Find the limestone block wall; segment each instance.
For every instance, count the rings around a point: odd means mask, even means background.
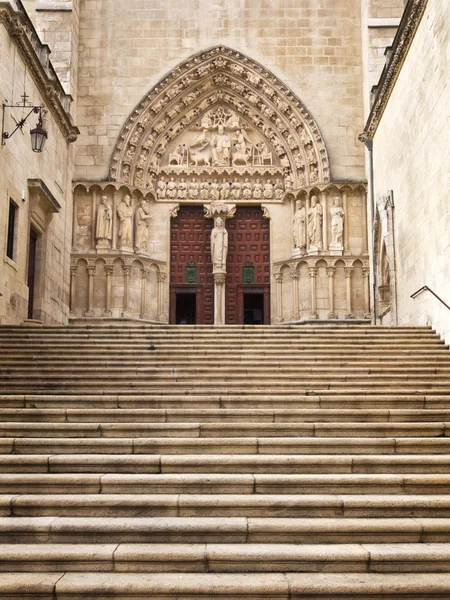
[[[427,291],[413,300],[409,297],[419,288],[427,284],[450,305],[450,112],[449,57],[448,50],[450,43],[450,6],[447,0],[429,0],[428,4],[374,137],[375,198],[380,199],[392,190],[397,283],[397,307],[399,323],[410,325],[431,324],[450,342],[450,312]]]
[[[120,130],[138,102],[162,77],[191,56],[221,43],[254,59],[276,75],[300,97],[319,125],[330,155],[332,179],[358,180],[365,179],[363,149],[356,139],[363,125],[361,28],[361,13],[360,0],[328,0],[323,3],[313,3],[308,0],[294,2],[283,0],[219,0],[213,3],[190,0],[181,3],[174,0],[158,3],[131,0],[127,2],[112,2],[108,0],[85,0],[81,3],[80,22],[80,51],[77,123],[83,132],[77,149],[76,178],[87,181],[102,180],[108,176],[109,161]]]
[[[60,100],[66,102],[62,90],[55,78],[51,87],[55,94],[53,98],[56,108],[45,112],[45,126],[48,131],[48,138],[43,153],[32,153],[29,130],[37,125],[37,115],[32,114],[23,129],[23,136],[19,130],[0,147],[0,323],[20,323],[27,318],[29,293],[27,282],[30,226],[38,233],[34,310],[33,317],[47,323],[66,323],[69,311],[70,259],[72,220],[72,205],[71,182],[73,174],[73,165],[70,146],[67,139],[70,126],[68,122],[66,132],[58,119],[68,119],[60,105]],[[23,34],[13,38],[4,22],[0,24],[0,98],[8,100],[10,104],[20,102],[24,89],[33,105],[44,104],[47,110],[51,101],[44,91],[45,74],[37,60],[33,62],[33,50],[40,48],[38,40],[32,36],[28,39],[29,32],[22,14]],[[8,214],[11,200],[16,207],[16,220],[13,259],[7,257]],[[17,120],[28,113],[30,109],[9,109],[5,114],[5,128],[10,134],[15,126],[12,116]],[[29,61],[26,65],[20,48],[22,43],[30,49]],[[13,14],[6,9],[2,16]]]

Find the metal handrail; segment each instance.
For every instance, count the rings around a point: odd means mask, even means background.
[[[429,286],[425,285],[411,295],[411,298],[415,298],[421,293],[425,291],[428,291],[432,293],[448,310],[450,310],[450,306],[439,297]]]

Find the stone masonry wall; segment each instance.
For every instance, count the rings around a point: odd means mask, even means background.
[[[449,56],[450,36],[450,6],[447,0],[429,0],[427,8],[405,61],[374,139],[375,197],[379,197],[391,189],[394,193],[394,215],[399,323],[406,325],[432,325],[450,342],[450,312],[427,291],[413,300],[409,296],[424,285],[428,285],[450,305],[450,112]]]
[[[138,102],[161,78],[180,63],[200,51],[221,43],[258,61],[282,79],[303,101],[319,125],[330,153],[332,179],[365,180],[363,147],[356,139],[363,126],[361,29],[361,13],[360,0],[274,0],[219,0],[213,3],[203,0],[154,2],[106,0],[81,0],[79,89],[77,123],[82,132],[77,148],[76,178],[94,180],[106,178],[112,151],[121,127]]]
[[[32,115],[24,128],[24,136],[18,130],[5,145],[0,147],[0,323],[21,323],[27,316],[28,289],[27,284],[29,232],[32,201],[28,188],[28,179],[41,179],[61,207],[59,214],[54,214],[47,229],[38,241],[38,278],[41,284],[36,291],[35,317],[47,323],[60,323],[67,322],[69,307],[70,263],[72,220],[72,203],[71,182],[73,174],[73,162],[71,158],[71,150],[52,115],[48,113],[46,123],[48,138],[43,154],[32,153],[29,132],[36,124],[38,116]],[[37,105],[45,102],[29,72],[25,76],[25,66],[17,48],[4,26],[0,24],[0,97],[14,103],[19,102],[25,86],[30,101]],[[17,223],[13,261],[6,256],[8,217],[10,199],[17,205]],[[23,113],[21,108],[7,113],[5,129],[10,132],[15,127],[10,115],[21,118]]]

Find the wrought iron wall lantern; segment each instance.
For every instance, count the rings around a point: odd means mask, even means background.
[[[22,103],[14,104],[9,105],[6,100],[2,105],[3,112],[2,119],[2,145],[6,145],[7,140],[11,138],[19,129],[23,135],[23,128],[29,117],[33,114],[38,115],[38,121],[35,128],[30,131],[31,141],[31,145],[33,152],[39,153],[42,152],[46,141],[48,137],[48,133],[44,127],[43,122],[43,113],[44,105],[35,106],[28,102],[28,96],[24,93],[22,97]],[[20,119],[18,121],[12,114],[11,117],[17,125],[11,133],[5,131],[5,119],[7,109],[20,109],[29,109],[28,113]]]

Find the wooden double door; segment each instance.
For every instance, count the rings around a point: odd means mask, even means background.
[[[270,234],[269,221],[264,219],[260,206],[237,208],[234,218],[227,221],[228,239],[227,277],[226,284],[226,324],[270,324]],[[171,244],[170,323],[175,324],[214,324],[214,283],[211,258],[210,239],[213,223],[212,219],[205,219],[202,206],[182,206],[176,218],[171,221]]]

